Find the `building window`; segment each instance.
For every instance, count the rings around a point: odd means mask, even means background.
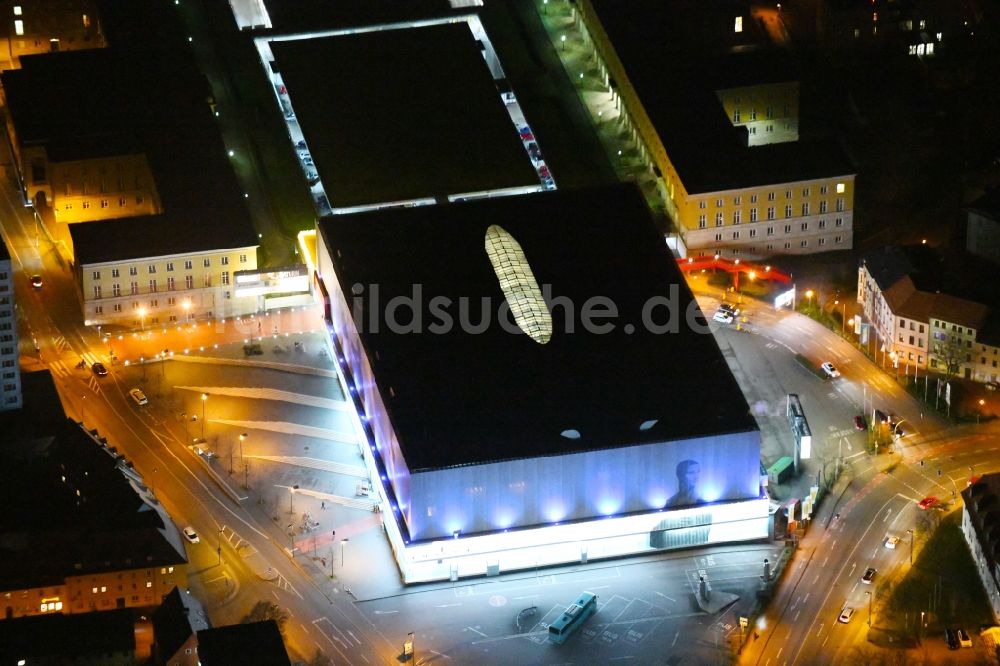
[[[784,233],[789,234],[787,233],[791,233],[791,229],[792,229],[791,225],[785,225],[784,228]]]
[[[172,306],[176,305],[176,298],[174,297],[168,297],[167,302],[167,306]]]
[[[792,206],[790,205],[786,205],[785,208],[785,217],[786,219],[791,217],[792,215]]]
[[[758,195],[753,193],[750,197],[750,204],[754,204],[758,203]]]
[[[152,264],[148,265],[148,273],[150,274],[154,274],[156,273],[156,269],[155,264]]]
[[[707,208],[707,202],[704,200],[699,200],[698,205],[699,209],[703,209]],[[241,257],[241,262],[245,256],[246,255],[240,255]]]
[[[101,276],[100,271],[93,271],[92,274],[92,279],[96,280],[100,280]]]
[[[154,300],[149,301],[149,304],[150,308],[157,308],[158,306],[158,300],[154,299]],[[158,321],[158,319],[153,318],[155,319],[151,320],[155,323],[159,322]]]
[[[836,211],[839,212],[843,212],[844,210],[844,199],[839,197],[836,201]]]
[[[221,265],[225,265],[224,266],[229,264],[229,258],[228,256],[225,256],[221,257]]]
[[[808,216],[809,214],[810,206],[808,202],[805,202],[801,204],[801,212],[802,216]]]
[[[819,204],[819,210],[820,214],[824,214],[828,212],[828,203],[826,200],[822,200]]]
[[[228,271],[223,271],[221,274],[221,284],[224,285],[229,285],[229,275],[230,275]]]
[[[723,234],[719,233],[715,235],[715,240],[721,242],[722,240],[722,235]]]
[[[90,207],[90,201],[88,200],[86,200],[82,202],[82,208],[85,209],[89,209]]]
[[[751,208],[750,211],[750,222],[754,222],[758,221],[758,209],[756,208]]]
[[[839,236],[835,236],[835,243],[840,244],[842,243],[842,238],[844,237],[837,235]]]
[[[772,191],[768,193],[768,201],[775,201],[776,197],[776,193]]]
[[[768,207],[767,210],[767,220],[774,220],[775,218],[775,208],[773,207]]]
[[[800,247],[803,248],[807,247],[808,245],[808,240],[803,240],[801,241],[800,242]]]
[[[739,108],[733,111],[733,124],[737,124],[741,122],[741,117]]]
[[[743,30],[743,16],[736,16],[734,23],[734,33],[741,33]]]
[[[211,266],[211,262],[210,258],[204,258],[203,263],[203,267],[208,268]]]
[[[804,222],[800,224],[800,230],[804,232],[808,231],[808,222]]]
[[[121,313],[122,311],[122,306],[119,302],[119,304],[114,304],[113,309],[113,311],[117,313]]]
[[[742,223],[741,222],[741,211],[739,210],[734,210],[733,213],[733,224],[737,225]]]
[[[818,241],[818,245],[822,246],[826,244],[826,239],[824,238],[819,238]]]
[[[736,231],[732,232],[732,239],[734,240],[738,240],[740,236],[740,232],[739,231]]]
[[[792,199],[793,194],[792,190],[788,189],[790,190],[786,190],[785,195],[786,200],[788,200]]]
[[[112,292],[114,297],[117,297],[121,295],[121,292],[120,283],[114,283],[112,286]]]
[[[766,229],[766,232],[769,237],[770,236],[774,235],[774,227],[769,225]]]
[[[129,275],[132,276],[136,276],[138,272],[136,266],[130,266],[129,269]]]
[[[175,277],[171,276],[167,278],[167,289],[171,291],[176,289],[175,288]]]
[[[150,279],[148,285],[149,283],[149,293],[156,293],[157,291],[157,281],[154,279]]]
[[[101,297],[101,285],[94,285],[93,290],[95,300],[96,299],[100,299]]]
[[[185,275],[185,288],[188,289],[193,289],[193,276],[189,275]]]
[[[749,234],[750,237],[753,238],[757,236],[757,230],[755,229],[750,229]]]
[[[114,278],[118,278],[119,276],[119,269],[115,268],[114,267],[111,271],[111,277]]]
[[[167,262],[166,266],[166,270],[167,272],[171,272],[174,270],[174,266],[173,262]]]
[[[827,185],[823,185],[821,186],[820,187],[820,195],[826,195],[828,192],[828,187]]]
[[[844,183],[837,183],[836,186],[836,193],[841,194],[845,192],[845,187]]]
[[[192,268],[192,261],[190,260],[185,260],[184,265],[185,269],[187,270],[191,270]]]
[[[101,199],[100,202],[100,206],[103,210],[104,209],[109,207],[109,201],[106,199]]]
[[[14,21],[15,34],[19,36],[24,35],[24,31],[23,20],[19,19]]]
[[[721,199],[717,199],[716,203],[716,207],[718,208],[722,208],[724,204],[724,203],[723,199],[719,198]]]
[[[95,306],[94,311],[95,315],[102,315],[103,313],[103,306]]]
[[[787,250],[790,249],[790,244],[789,242],[785,242],[783,247]]]
[[[809,197],[810,195],[810,190],[807,186],[806,188],[803,188],[802,195],[804,197]]]
[[[127,198],[125,197],[120,197],[119,200],[119,206],[124,208],[127,204]]]
[[[819,229],[824,230],[827,226],[827,221],[825,220],[819,220],[818,225]]]
[[[706,215],[702,214],[700,214],[698,220],[698,227],[699,229],[703,229],[707,227],[707,222]]]
[[[130,294],[134,295],[138,294],[138,282],[134,281],[133,281],[131,282],[130,283]]]
[[[843,218],[837,217],[839,218],[835,218],[835,227],[839,227],[838,228],[843,226]]]
[[[207,274],[206,273],[203,277],[203,286],[206,287],[211,287],[211,275]]]
[[[722,226],[724,225],[723,213],[720,212],[716,214],[716,218],[715,222],[717,227]]]
[[[733,204],[736,205],[741,205],[741,196],[735,196],[733,200]]]
[[[771,105],[767,105],[765,111],[766,118],[770,119],[773,118],[773,106]]]

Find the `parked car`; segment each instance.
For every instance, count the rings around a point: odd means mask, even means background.
[[[880,423],[888,423],[888,417],[885,413],[880,410],[875,409],[873,413],[874,420]]]
[[[138,388],[132,388],[129,392],[130,397],[139,405],[142,406],[148,404],[148,400],[146,396],[142,390]]]
[[[998,384],[994,382],[989,382],[985,384],[985,388],[987,391],[994,392],[998,389]]]
[[[923,510],[926,510],[938,504],[939,502],[938,498],[934,496],[928,496],[918,502],[918,507]]]
[[[945,639],[950,650],[957,650],[961,647],[957,636],[957,632],[953,628],[948,628],[945,632]]]
[[[41,276],[36,274],[31,277],[30,280],[31,286],[36,289],[40,289],[42,287],[43,283]]]
[[[195,530],[190,526],[186,526],[182,531],[183,535],[190,543],[195,544],[199,543],[200,539],[198,535]]]
[[[885,539],[884,547],[888,549],[895,549],[900,540],[899,536],[887,536],[886,541]]]
[[[862,578],[862,582],[866,584],[871,584],[877,572],[876,568],[868,567],[865,572]]]
[[[97,363],[93,363],[91,367],[94,374],[100,377],[108,376],[108,371],[104,365],[99,362],[95,362]]]
[[[858,415],[854,417],[854,425],[857,430],[862,431],[867,430],[867,424],[865,419],[863,415]]]
[[[713,320],[720,323],[728,324],[732,323],[734,319],[732,315],[721,310],[715,313]]]
[[[964,628],[958,628],[956,632],[961,647],[966,648],[972,648],[972,643],[971,638]]]
[[[847,606],[849,607],[844,607],[839,617],[839,622],[847,624],[852,618],[855,612],[855,608]]]
[[[840,376],[840,373],[831,362],[824,362],[821,366],[821,368],[826,375],[830,378],[836,378]]]

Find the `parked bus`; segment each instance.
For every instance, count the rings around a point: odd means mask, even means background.
[[[589,617],[597,611],[597,595],[585,591],[580,597],[563,612],[549,627],[549,637],[552,642],[558,644],[564,643],[568,636],[574,631]]]

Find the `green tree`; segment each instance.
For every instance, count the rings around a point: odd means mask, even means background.
[[[288,613],[275,603],[264,600],[256,603],[246,615],[242,618],[241,623],[244,624],[273,620],[277,623],[279,630],[283,632],[284,625],[288,618]]]

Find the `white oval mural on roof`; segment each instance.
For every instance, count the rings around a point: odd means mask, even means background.
[[[527,259],[520,245],[511,234],[498,225],[490,225],[487,230],[485,240],[485,248],[502,290],[518,327],[533,340],[540,344],[545,344],[551,339],[553,328],[551,314],[545,302],[540,288],[533,274]]]

